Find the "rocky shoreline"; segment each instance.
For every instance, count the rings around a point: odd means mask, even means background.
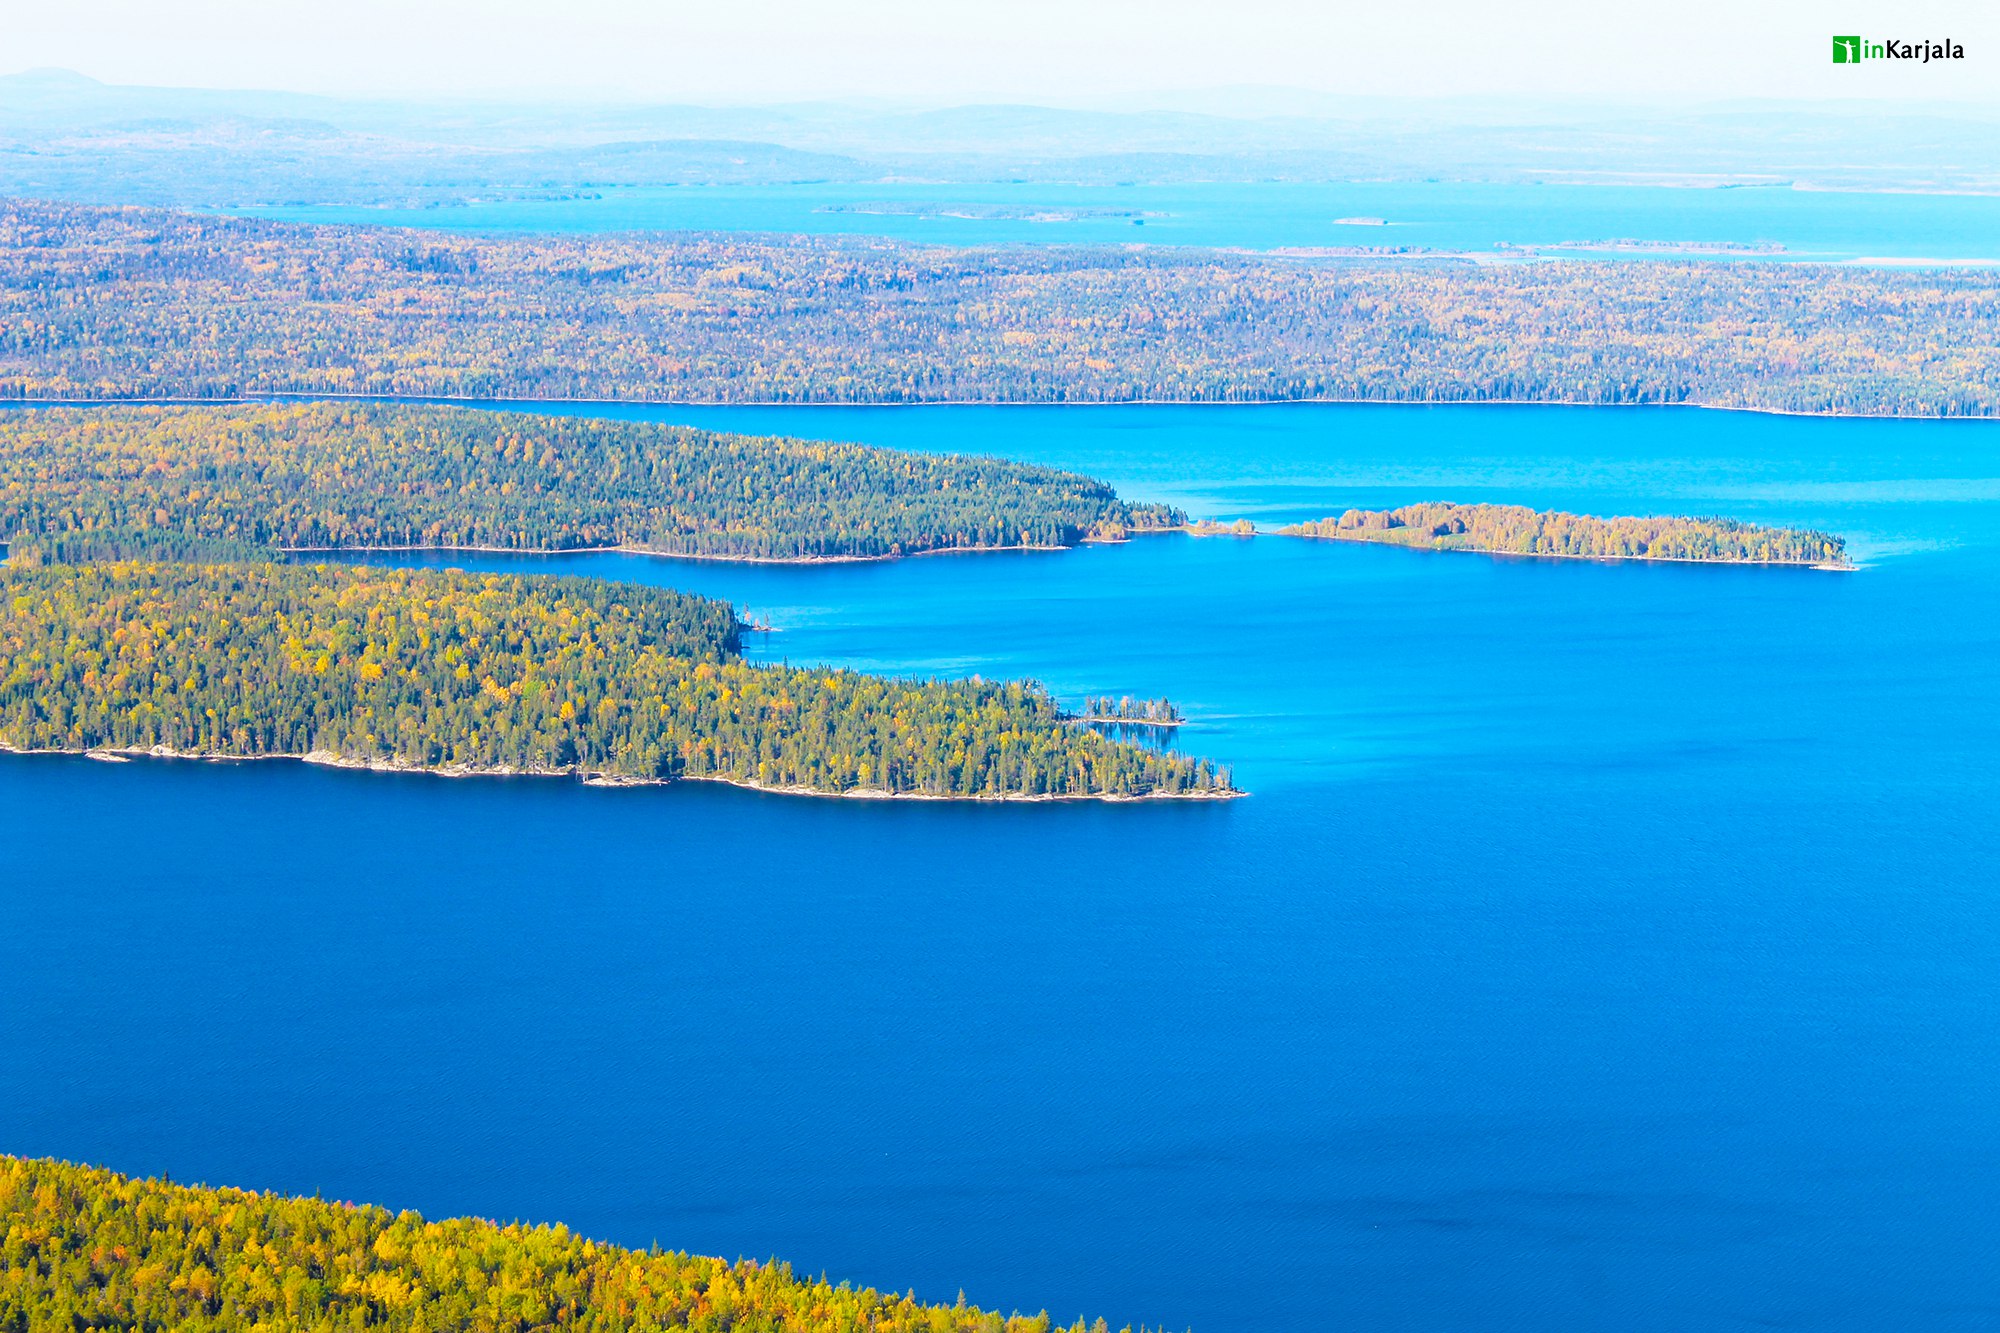
[[[101,762],[124,763],[136,759],[158,759],[216,763],[290,761],[325,767],[382,773],[421,774],[452,779],[526,777],[571,779],[592,787],[662,787],[681,782],[715,783],[760,793],[830,799],[948,802],[997,804],[1002,803],[1098,802],[1121,804],[1174,800],[1227,801],[1249,795],[1237,789],[1121,795],[1108,793],[963,795],[901,792],[862,788],[834,791],[791,785],[768,785],[717,775],[684,775],[668,778],[652,778],[573,767],[517,766],[421,765],[398,760],[368,759],[321,750],[298,753],[242,755],[181,751],[168,746],[138,747],[17,747],[0,740],[0,753],[27,755],[67,755]]]

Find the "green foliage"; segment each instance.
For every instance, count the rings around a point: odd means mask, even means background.
[[[1400,400],[1714,404],[1805,411],[1987,416],[2000,409],[2000,281],[1992,273],[1735,262],[1378,263],[1160,248],[1078,247],[960,250],[857,239],[626,236],[487,238],[381,228],[308,227],[140,210],[15,201],[0,204],[0,393],[32,397],[238,397],[260,390],[383,395],[791,402]]]
[[[18,567],[124,560],[143,560],[182,563],[221,563],[269,560],[273,553],[270,548],[238,540],[189,535],[160,527],[115,528],[95,525],[26,532],[15,529],[8,550],[8,561]]]
[[[577,1237],[565,1227],[462,1219],[429,1222],[415,1212],[128,1178],[98,1168],[0,1156],[0,1333],[115,1328],[144,1333],[248,1333],[253,1330],[525,1333],[529,1330],[687,1330],[691,1333],[1050,1333],[1048,1314],[1002,1316],[966,1305],[925,1305],[906,1297],[796,1276],[787,1265],[628,1249]]]
[[[633,780],[713,776],[768,787],[966,797],[1170,795],[1226,791],[1227,779],[1204,762],[1122,743],[1070,725],[1049,695],[1033,683],[884,679],[859,672],[750,665],[737,655],[739,625],[727,604],[661,589],[585,579],[277,565],[199,566],[119,563],[0,571],[0,743],[19,749],[135,749],[217,756],[316,755],[344,761],[459,771],[569,772]]]
[[[1383,511],[1350,510],[1338,517],[1282,528],[1281,534],[1391,544],[1431,549],[1530,555],[1558,555],[1596,558],[1846,565],[1844,538],[1812,530],[1761,527],[1721,518],[1598,518],[1510,505],[1430,503]]]
[[[209,407],[64,409],[0,416],[0,533],[48,563],[123,558],[214,561],[268,558],[273,548],[333,549],[396,546],[562,549],[629,546],[670,553],[780,559],[897,554],[1014,545],[1057,545],[1181,522],[1174,510],[1124,504],[1107,486],[1076,474],[989,458],[901,453],[867,446],[727,435],[650,424],[394,404],[291,403]]]

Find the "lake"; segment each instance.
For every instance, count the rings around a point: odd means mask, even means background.
[[[902,672],[1037,676],[1072,703],[1091,693],[1170,694],[1192,718],[1179,744],[1232,765],[1252,798],[1218,805],[960,805],[791,799],[696,784],[649,790],[332,772],[296,766],[0,758],[0,1146],[144,1172],[480,1216],[553,1220],[620,1242],[789,1259],[798,1269],[948,1300],[1201,1330],[1985,1329],[2000,1302],[2000,426],[1979,422],[1822,420],[1678,409],[1294,405],[1257,407],[623,409],[619,415],[1019,457],[1091,470],[1133,496],[1266,523],[1420,499],[1507,500],[1603,513],[1710,511],[1846,532],[1862,572],[1528,561],[1276,539],[1154,537],[1115,547],[809,567],[737,566],[628,557],[482,558],[481,567],[602,573],[725,596],[772,619],[754,654]]]
[[[1482,253],[1499,258],[1498,246],[1545,246],[1612,241],[1783,246],[1783,253],[1752,257],[1837,262],[1865,259],[1975,260],[2000,264],[2000,196],[1835,192],[1775,187],[1685,188],[1664,186],[1524,184],[1434,181],[1096,186],[1040,184],[934,185],[903,183],[607,188],[588,198],[506,201],[451,207],[272,206],[237,210],[240,214],[295,222],[394,225],[477,233],[598,233],[631,231],[718,230],[794,234],[884,236],[943,244],[1150,244],[1275,249],[1285,247],[1402,247]],[[1590,249],[1545,251],[1551,257],[1658,258],[1657,252]]]

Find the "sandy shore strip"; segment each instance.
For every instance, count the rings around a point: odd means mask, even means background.
[[[892,554],[767,557],[763,556],[679,552],[633,545],[548,548],[510,547],[486,545],[414,545],[351,547],[274,547],[275,553],[291,556],[355,556],[371,554],[488,554],[529,557],[578,556],[615,553],[662,559],[756,565],[802,566],[883,562],[932,556],[977,555],[1007,552],[1055,552],[1076,549],[1072,546],[1015,544],[986,546],[944,547]],[[1078,544],[1116,544],[1130,538],[1085,538]],[[1132,535],[1146,535],[1184,530],[1179,528],[1132,529]]]

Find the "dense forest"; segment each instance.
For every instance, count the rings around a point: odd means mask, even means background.
[[[422,546],[560,549],[629,546],[669,553],[776,559],[869,556],[1016,545],[1062,545],[1180,524],[1185,517],[1167,507],[1124,504],[1108,487],[1085,476],[991,458],[908,453],[859,445],[721,434],[652,424],[405,404],[263,403],[216,407],[115,407],[8,413],[0,418],[0,536],[53,561],[157,555],[169,559],[241,559],[280,548]]]
[[[1073,725],[1039,685],[968,680],[896,680],[849,671],[753,665],[737,656],[739,625],[728,604],[660,589],[585,579],[283,565],[102,564],[0,570],[0,744],[19,750],[153,750],[212,756],[312,755],[325,760],[465,772],[573,773],[615,779],[722,778],[764,787],[962,797],[1227,795],[1230,778],[1205,762],[1117,741]]]
[[[1349,510],[1340,516],[1279,529],[1282,535],[1395,544],[1437,550],[1599,558],[1835,565],[1847,565],[1844,538],[1818,531],[1761,527],[1721,518],[1616,517],[1605,519],[1511,505],[1428,503],[1381,511]]]
[[[379,228],[308,227],[157,211],[0,201],[0,394],[41,398],[236,396],[264,390],[387,395],[809,402],[1378,400],[1699,403],[1803,411],[1974,416],[2000,411],[2000,278],[1989,272],[1654,260],[1508,264],[1344,260],[1150,247],[953,249],[849,238],[743,238],[689,235],[493,238]]]
[[[428,1221],[415,1212],[124,1177],[102,1169],[45,1160],[0,1157],[0,1333],[117,1329],[146,1333],[247,1333],[251,1330],[525,1333],[529,1330],[688,1330],[692,1333],[1051,1333],[1048,1314],[1003,1316],[966,1305],[924,1305],[909,1297],[796,1276],[787,1265],[628,1249],[578,1237],[561,1225],[502,1224],[473,1218]],[[1087,1327],[1080,1319],[1069,1333],[1108,1333],[1102,1319]]]

